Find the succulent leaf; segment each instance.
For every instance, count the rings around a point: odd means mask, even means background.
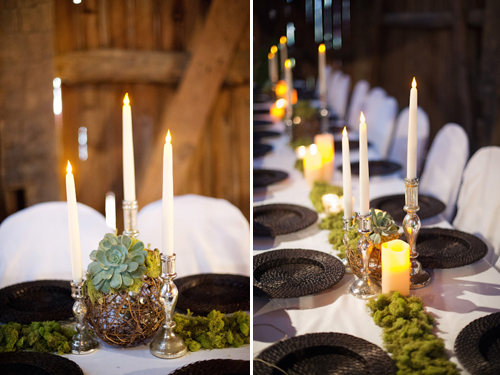
[[[125,235],[122,235],[120,240],[118,241],[126,248],[124,249],[129,249],[131,246],[132,242],[131,238]]]
[[[106,235],[105,233],[104,239],[106,239],[112,243],[113,244],[117,244],[117,241],[115,236],[111,233],[107,233]]]
[[[141,251],[144,250],[144,243],[140,241],[136,243],[135,243],[130,250],[131,253],[133,253],[137,251]]]
[[[90,254],[90,258],[91,260],[95,261],[97,260],[96,257],[97,250],[93,250]]]
[[[107,239],[102,239],[99,244],[99,248],[102,250],[106,250],[110,248],[113,244]]]
[[[129,286],[133,284],[133,280],[134,280],[132,276],[128,272],[124,272],[123,274],[122,272],[122,279],[123,283],[125,286]]]
[[[122,283],[122,278],[120,274],[119,273],[115,273],[111,279],[110,286],[115,289],[117,289],[121,287]]]
[[[139,264],[139,263],[132,261],[128,263],[128,266],[127,271],[131,272],[136,270],[138,268]]]

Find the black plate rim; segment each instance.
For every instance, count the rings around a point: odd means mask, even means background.
[[[222,359],[211,359],[207,360],[197,361],[186,365],[173,371],[168,375],[183,375],[196,373],[200,373],[200,371],[207,371],[208,366],[212,372],[211,364],[221,365],[222,369],[228,371],[216,372],[217,373],[211,372],[211,374],[213,375],[217,375],[236,374],[236,372],[243,374],[249,374],[247,367],[250,368],[250,361],[246,360]]]
[[[370,170],[376,166],[382,165],[387,166],[387,170],[382,173],[374,173],[370,171],[370,176],[384,176],[392,174],[398,171],[402,168],[401,164],[392,161],[386,160],[372,160],[368,161]],[[351,173],[356,176],[360,173],[355,172],[357,168],[359,171],[359,161],[351,163]],[[342,170],[342,166],[340,166],[336,169]]]
[[[269,138],[278,137],[282,135],[280,132],[268,130],[255,130],[253,133],[253,135],[254,139],[258,139]]]
[[[255,223],[262,227],[262,224],[255,222],[255,218],[256,214],[261,214],[266,211],[273,210],[282,210],[293,211],[297,213],[301,218],[297,223],[295,227],[292,231],[276,230],[276,225],[272,228],[267,227],[271,232],[271,236],[263,236],[266,237],[275,237],[279,235],[284,235],[294,233],[304,229],[312,225],[316,222],[318,218],[318,213],[306,207],[292,204],[267,204],[255,206],[253,207],[254,221],[254,236],[261,237],[255,234]]]
[[[472,234],[453,229],[441,228],[422,228],[417,239],[417,250],[419,253],[419,260],[424,268],[435,269],[444,269],[462,267],[474,263],[483,258],[487,254],[488,250],[486,243],[476,236]],[[443,259],[441,265],[437,264],[438,265],[428,264],[432,261],[437,262],[434,260],[427,260],[425,253],[418,249],[419,239],[422,243],[422,239],[428,236],[437,236],[439,235],[443,237],[456,238],[460,239],[468,243],[469,247],[464,253],[475,255],[470,257],[466,262],[457,264],[452,266],[446,266]],[[474,249],[480,249],[475,251],[470,251]]]
[[[253,256],[253,277],[254,295],[266,298],[293,298],[318,293],[332,287],[342,280],[345,274],[345,268],[341,261],[333,255],[315,250],[305,249],[278,249]],[[312,282],[301,288],[296,288],[294,293],[286,294],[282,293],[283,284],[278,287],[270,287],[263,285],[260,281],[255,278],[255,271],[264,264],[281,259],[290,260],[300,258],[311,259],[321,263],[325,270],[323,274],[315,276]]]
[[[287,172],[280,170],[266,169],[256,168],[254,169],[253,170],[253,187],[256,188],[263,188],[282,181],[289,177],[289,175]],[[257,184],[256,186],[256,172],[257,174],[261,173],[274,174],[273,178],[269,178],[271,182],[269,182],[265,184]]]
[[[253,146],[253,157],[256,158],[264,157],[265,155],[273,150],[273,146],[268,144],[262,143],[254,143]],[[257,151],[256,149],[257,147]]]
[[[493,365],[482,356],[479,347],[479,342],[482,336],[491,329],[500,326],[500,312],[496,312],[474,320],[462,329],[457,336],[454,345],[454,350],[460,363],[462,364],[467,371],[474,375],[480,375],[496,374],[500,373],[500,367]]]
[[[419,210],[417,213],[420,219],[423,220],[436,216],[443,212],[446,208],[446,205],[440,200],[434,197],[427,195],[423,194],[419,194],[419,204],[425,201],[427,203],[432,202],[431,207],[434,207],[434,209],[428,211],[430,212],[423,211],[421,205]],[[370,201],[370,207],[377,209],[381,209],[380,204],[386,201],[391,200],[401,199],[401,197],[404,202],[405,194],[394,194],[392,195],[384,196],[374,199]],[[390,212],[389,212],[394,218],[396,222],[401,223],[402,220],[397,220],[397,217]],[[404,203],[401,207],[401,210],[403,210]]]
[[[69,280],[35,280],[11,285],[0,289],[0,322],[8,323],[9,322],[17,322],[23,324],[28,324],[33,321],[46,321],[55,320],[57,321],[64,320],[73,316],[72,309],[73,303],[69,304],[68,301],[68,310],[64,309],[54,310],[47,312],[21,312],[11,308],[4,301],[19,290],[24,288],[31,289],[43,287],[55,287],[65,289],[71,293],[71,286]],[[31,315],[34,318],[30,318]]]
[[[55,375],[84,375],[83,371],[78,364],[71,360],[62,356],[50,353],[34,352],[24,352],[14,352],[0,353],[0,368],[2,364],[26,364],[35,366]]]
[[[259,359],[275,365],[287,355],[295,351],[311,347],[320,346],[326,346],[341,347],[355,353],[364,359],[367,365],[366,368],[369,372],[366,374],[375,375],[381,374],[386,375],[396,374],[397,369],[395,364],[389,355],[380,347],[366,340],[349,334],[334,332],[323,332],[321,333],[312,333],[293,337],[270,346],[260,353],[257,357]],[[273,372],[273,368],[259,361],[254,361],[254,373],[261,375],[271,375]],[[314,342],[314,345],[309,345],[310,342]],[[361,347],[361,351],[355,350]]]
[[[232,313],[240,310],[245,311],[250,310],[250,294],[248,299],[245,303],[237,302],[238,303],[223,304],[211,303],[207,302],[193,301],[183,295],[185,291],[192,288],[191,285],[201,279],[205,284],[210,282],[217,281],[219,285],[224,282],[231,283],[237,282],[243,284],[244,291],[250,291],[250,277],[242,275],[234,274],[202,273],[200,274],[190,275],[176,279],[175,283],[178,290],[178,299],[176,307],[181,310],[185,310],[190,309],[191,312],[201,315],[205,315],[215,309],[223,313]]]

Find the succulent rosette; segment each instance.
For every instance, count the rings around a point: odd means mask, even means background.
[[[133,284],[134,280],[142,277],[146,270],[145,261],[147,257],[147,252],[144,248],[144,243],[136,240],[134,241],[129,237],[125,235],[115,236],[109,233],[104,236],[104,239],[100,241],[98,249],[91,252],[90,257],[93,262],[89,264],[88,269],[92,283],[96,290],[107,293],[112,289],[117,289],[129,287]]]
[[[380,245],[381,243],[391,239],[399,238],[399,229],[391,215],[387,212],[380,210],[371,208],[371,222],[372,232],[369,236],[375,245]]]

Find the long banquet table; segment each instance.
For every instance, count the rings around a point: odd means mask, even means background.
[[[375,325],[367,310],[365,301],[357,299],[349,294],[349,288],[355,279],[354,275],[346,273],[342,280],[331,288],[319,293],[298,298],[282,299],[265,299],[254,296],[253,313],[254,320],[253,347],[253,356],[256,357],[260,352],[283,338],[318,332],[339,332],[353,335],[364,339],[382,347],[381,328]],[[436,322],[434,333],[444,340],[447,354],[463,373],[467,373],[460,364],[453,350],[455,340],[459,332],[472,321],[483,316],[500,311],[500,273],[484,259],[470,265],[458,268],[430,270],[433,282],[423,289],[410,291],[412,295],[418,295],[423,299],[426,310],[434,316]],[[314,209],[309,197],[310,190],[300,172],[293,167],[296,159],[294,151],[287,145],[287,138],[283,135],[277,138],[263,139],[273,146],[273,151],[262,158],[254,159],[254,168],[283,170],[289,174],[289,178],[266,189],[254,190],[254,205],[278,203],[292,203]],[[337,255],[328,242],[328,230],[319,230],[316,224],[293,234],[278,236],[273,239],[254,238],[253,256],[278,249],[296,248],[315,250]],[[370,178],[370,200],[387,195],[404,193],[404,182],[398,175]],[[421,221],[423,227],[434,227],[453,228],[440,216]],[[355,200],[354,210],[359,209],[359,180],[353,175],[352,187]],[[335,170],[332,184],[342,186],[342,177],[340,171]],[[268,129],[284,132],[284,124],[278,121]],[[341,164],[341,150],[335,150],[335,168]],[[351,150],[351,161],[358,161],[358,156],[356,150]],[[369,158],[377,160],[377,153],[369,149]]]

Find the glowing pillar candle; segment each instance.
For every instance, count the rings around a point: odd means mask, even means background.
[[[291,111],[292,101],[293,81],[292,77],[291,62],[288,58],[285,62],[285,79],[287,87],[287,101],[288,103],[287,110]]]
[[[322,202],[324,209],[325,213],[329,214],[332,213],[337,213],[341,211],[342,207],[342,200],[335,194],[326,194],[322,196]]]
[[[111,192],[110,192],[106,194],[105,203],[105,217],[107,226],[113,230],[113,232],[116,228],[116,207],[115,194]]]
[[[314,138],[314,142],[317,146],[318,150],[322,157],[322,167],[323,179],[329,183],[332,179],[333,175],[334,163],[334,138],[332,134],[317,134]]]
[[[66,180],[66,188],[67,200],[68,214],[69,236],[71,257],[72,273],[73,282],[78,283],[82,281],[83,275],[81,252],[81,248],[79,226],[77,209],[77,205],[75,183],[70,162],[68,161]]]
[[[364,215],[368,214],[369,210],[369,177],[368,156],[367,135],[367,131],[366,127],[365,118],[362,111],[360,116],[359,139],[359,170],[360,192],[360,214]]]
[[[268,61],[269,67],[268,65],[269,71],[269,77],[273,84],[273,86],[277,83],[278,79],[278,72],[277,57],[274,52],[270,52],[268,55]]]
[[[283,69],[285,62],[288,58],[287,45],[287,40],[286,36],[282,36],[280,39],[280,51],[281,65]]]
[[[287,99],[287,93],[288,91],[286,82],[283,80],[279,80],[276,85],[275,87],[275,91],[276,97],[285,100]]]
[[[406,296],[410,294],[410,247],[406,242],[399,240],[393,240],[382,244],[382,293],[387,293],[391,291],[397,291]]]
[[[305,146],[300,146],[296,148],[295,151],[297,159],[302,160],[303,160],[306,154],[306,150]]]
[[[315,180],[316,181],[323,180],[322,167],[322,158],[320,153],[319,153],[315,144],[312,144],[310,147],[303,160],[304,172],[304,176],[309,187],[312,187]]]
[[[345,126],[342,135],[342,167],[343,181],[344,213],[344,218],[351,218],[353,214],[352,193],[351,170],[349,141],[347,132]]]
[[[285,113],[285,108],[287,105],[287,103],[285,99],[278,99],[275,104],[272,104],[270,108],[270,115],[275,118],[280,119],[284,117]]]
[[[408,136],[407,159],[407,178],[412,179],[416,178],[417,174],[417,120],[418,98],[418,92],[416,86],[416,81],[413,77],[412,86],[410,92],[409,113]]]
[[[166,142],[164,146],[163,161],[163,179],[162,202],[162,249],[165,255],[169,256],[173,255],[174,251],[173,232],[174,234],[173,219],[174,221],[173,210],[173,166],[172,159],[173,157],[170,131],[168,131],[166,138]]]
[[[326,52],[325,44],[321,44],[318,48],[318,72],[319,90],[319,94],[320,100],[323,104],[326,100],[326,70],[325,72],[326,65]]]
[[[124,190],[124,201],[136,201],[135,176],[134,151],[133,144],[132,120],[130,101],[127,93],[124,98],[124,103],[122,113],[123,146],[123,168]]]

